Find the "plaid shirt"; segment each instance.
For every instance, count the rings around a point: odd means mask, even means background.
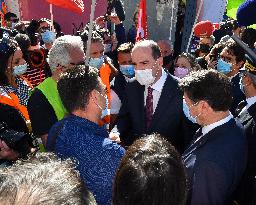
[[[21,78],[17,77],[16,79],[16,83],[18,87],[17,89],[15,88],[10,85],[4,86],[0,86],[0,89],[4,91],[5,91],[6,94],[11,93],[13,93],[17,95],[20,101],[20,104],[23,105],[27,106],[27,103],[29,98],[29,94],[32,89],[27,83],[26,81]]]

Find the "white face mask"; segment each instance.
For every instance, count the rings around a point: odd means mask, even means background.
[[[16,66],[13,67],[13,75],[15,76],[19,76],[24,74],[25,73],[26,73],[28,67],[26,63],[25,64]]]
[[[147,69],[143,70],[135,70],[135,77],[138,82],[142,85],[151,85],[155,80],[155,78],[152,73],[152,69]]]

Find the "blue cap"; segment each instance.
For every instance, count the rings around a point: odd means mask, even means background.
[[[240,5],[237,11],[237,13],[236,15],[239,26],[249,26],[255,24],[256,24],[256,0],[247,0],[242,4]]]

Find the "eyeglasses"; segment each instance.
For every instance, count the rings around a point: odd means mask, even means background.
[[[50,30],[50,26],[46,26],[48,27],[43,27],[39,28],[39,32],[41,32],[41,33],[46,31],[49,30]]]

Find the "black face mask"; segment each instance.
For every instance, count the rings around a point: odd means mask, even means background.
[[[173,59],[173,55],[171,53],[170,55],[163,57],[163,66],[165,66],[169,64]]]
[[[203,53],[209,53],[211,49],[209,45],[205,44],[199,44],[198,50],[199,50]]]

